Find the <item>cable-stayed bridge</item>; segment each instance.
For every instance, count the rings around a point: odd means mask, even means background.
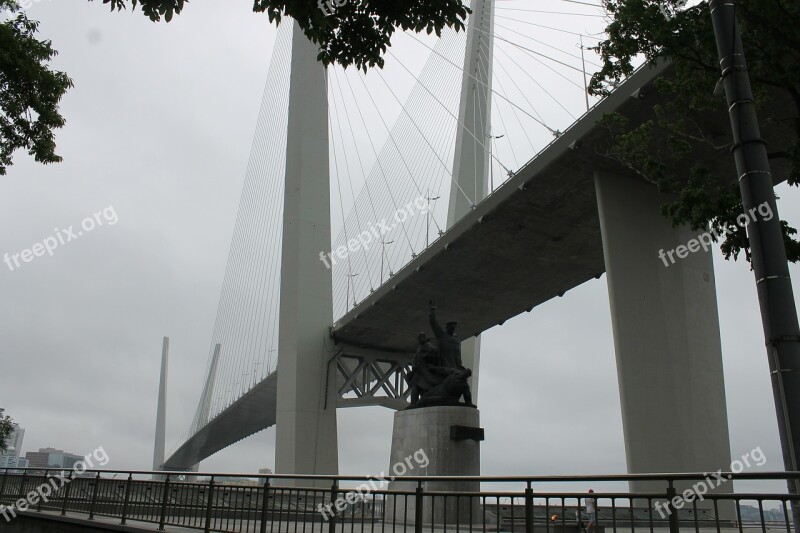
[[[636,124],[651,119],[659,98],[652,82],[669,67],[642,68],[589,110],[584,81],[596,58],[580,45],[598,37],[536,21],[546,13],[569,21],[602,13],[588,3],[553,0],[534,10],[526,2],[475,0],[467,34],[447,33],[436,42],[412,34],[401,37],[430,57],[418,74],[392,51],[385,71],[365,75],[317,66],[313,49],[288,23],[282,26],[275,45],[225,275],[202,394],[190,431],[182,445],[162,463],[165,469],[190,470],[211,454],[273,424],[279,426],[277,472],[333,473],[335,469],[335,408],[377,405],[399,410],[407,405],[406,374],[429,298],[439,303],[442,316],[459,322],[467,366],[474,369],[473,388],[478,389],[480,333],[607,271],[630,471],[702,470],[712,462],[724,463],[729,450],[711,255],[698,253],[668,268],[658,261],[658,249],[671,250],[693,238],[687,228],[673,228],[659,213],[660,198],[655,189],[608,156],[608,129],[599,122],[606,113],[622,112]],[[711,148],[702,157],[722,174],[734,176],[732,161]],[[726,132],[726,117],[703,117],[708,130]],[[702,401],[707,414],[692,418],[680,417],[681,410]],[[413,86],[405,99],[392,76],[413,76]],[[687,433],[704,441],[680,453]],[[388,103],[399,108],[394,125],[384,116]],[[331,242],[330,219],[337,218],[343,228]],[[673,435],[664,436],[653,424],[673,426]]]

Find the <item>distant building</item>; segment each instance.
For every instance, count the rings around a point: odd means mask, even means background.
[[[25,468],[27,464],[27,459],[23,458],[16,457],[12,455],[2,455],[0,458],[0,469],[5,468]]]
[[[9,457],[19,457],[19,455],[22,450],[22,439],[25,438],[25,429],[20,427],[19,424],[14,424],[6,444],[6,451],[0,454],[0,463],[7,461]]]
[[[13,428],[7,443],[7,449],[0,454],[0,468],[8,468],[19,467],[18,462],[19,457],[25,432],[24,428],[21,428],[18,424],[14,423]]]
[[[28,461],[31,468],[37,468],[41,467],[44,468],[48,466],[48,459],[49,457],[47,453],[37,452],[27,452],[25,457]]]
[[[0,469],[8,469],[7,472],[14,474],[19,474],[23,473],[25,468],[28,468],[29,465],[27,460],[23,457],[18,457],[9,456],[0,458]]]
[[[13,429],[10,435],[6,452],[4,454],[11,452],[12,451],[17,458],[20,454],[23,440],[24,439],[25,429],[21,427],[17,423],[13,423]]]
[[[0,453],[0,468],[26,468],[28,464],[27,459],[19,457],[21,450],[25,432],[25,429],[14,423],[12,427],[12,431],[7,442],[7,448],[4,452]]]
[[[38,452],[27,452],[25,457],[29,462],[30,468],[53,468],[72,469],[77,462],[84,460],[84,456],[73,454],[53,448],[40,448]]]
[[[215,483],[218,483],[219,485],[236,486],[243,486],[254,487],[262,485],[258,480],[247,478],[231,477],[221,476],[219,477],[215,477]]]

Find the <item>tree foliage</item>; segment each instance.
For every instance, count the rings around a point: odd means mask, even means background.
[[[66,123],[59,111],[59,102],[72,83],[65,73],[51,70],[47,63],[58,53],[52,48],[50,40],[41,41],[36,38],[38,22],[29,20],[24,12],[14,0],[0,0],[0,11],[6,11],[10,17],[0,24],[0,175],[6,174],[7,167],[11,165],[13,151],[24,148],[37,162],[46,163],[60,162],[62,158],[55,153],[56,146],[54,130],[62,127]]]
[[[469,10],[461,0],[329,0],[254,0],[253,11],[268,14],[270,22],[279,23],[285,15],[295,19],[308,38],[320,47],[319,60],[326,64],[337,63],[345,67],[352,65],[365,70],[376,65],[382,67],[384,63],[383,56],[390,45],[390,40],[396,29],[440,34],[446,26],[459,30],[464,29]],[[134,10],[138,5],[144,14],[154,21],[164,20],[169,21],[183,10],[188,0],[103,0],[103,4],[110,4],[111,10],[120,10],[130,4]]]
[[[593,76],[589,89],[595,94],[605,94],[633,72],[637,57],[652,63],[661,58],[669,58],[674,66],[674,76],[659,80],[656,85],[668,103],[655,108],[655,119],[633,128],[622,115],[607,116],[606,122],[612,141],[608,154],[660,187],[661,191],[675,195],[676,200],[662,206],[663,213],[676,224],[689,224],[694,230],[736,226],[735,219],[743,210],[738,185],[728,177],[717,176],[700,164],[687,168],[685,163],[699,148],[717,150],[721,157],[730,157],[731,138],[705,129],[698,118],[707,113],[727,113],[725,95],[714,91],[720,76],[717,52],[708,6],[705,1],[686,8],[686,0],[602,0],[610,16],[606,39],[596,47],[603,61],[603,68]],[[800,44],[800,3],[795,0],[737,0],[736,5],[748,66],[762,121],[788,127],[794,134],[788,149],[771,151],[770,159],[788,164],[789,172],[783,177],[794,186],[800,182]],[[749,260],[749,245],[745,229],[737,226],[737,231],[726,235],[721,249],[727,258],[737,258],[742,251]],[[783,221],[785,243],[790,261],[800,261],[800,244],[794,237],[796,230]],[[763,104],[778,98],[792,103],[791,107],[778,109],[779,115],[770,115]]]
[[[13,430],[13,420],[8,416],[4,414],[4,409],[0,407],[0,452],[6,451],[8,447],[10,437]]]

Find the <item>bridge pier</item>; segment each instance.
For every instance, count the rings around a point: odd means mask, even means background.
[[[596,172],[595,180],[612,319],[628,473],[715,471],[719,468],[727,470],[731,463],[720,334],[712,253],[699,247],[694,253],[680,248],[682,258],[674,252],[672,263],[667,252],[686,246],[702,232],[683,227],[673,228],[670,220],[660,214],[660,205],[667,200],[654,186],[635,179]],[[664,491],[663,483],[631,482],[631,491]],[[659,256],[662,250],[666,261]]]
[[[333,322],[332,283],[331,271],[319,260],[320,253],[330,253],[331,241],[327,82],[325,68],[316,60],[317,49],[294,24],[291,66],[281,269],[275,465],[277,474],[338,474],[338,459],[335,372],[327,372],[333,356],[329,328]]]
[[[451,185],[447,222],[448,229],[468,213],[488,195],[488,182],[491,165],[490,138],[493,59],[494,14],[495,0],[473,0],[471,7],[473,11],[469,20],[458,117],[459,126],[457,132],[452,176],[454,181]],[[477,405],[479,389],[480,335],[463,340],[461,348],[463,364],[474,372],[470,380],[474,401]]]

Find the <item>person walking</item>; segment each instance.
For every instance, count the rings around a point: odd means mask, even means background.
[[[594,492],[592,489],[588,489],[589,497],[585,498],[585,511],[587,515],[587,519],[588,523],[586,529],[586,533],[594,533],[596,529],[597,523],[597,502],[595,497],[591,496]]]

